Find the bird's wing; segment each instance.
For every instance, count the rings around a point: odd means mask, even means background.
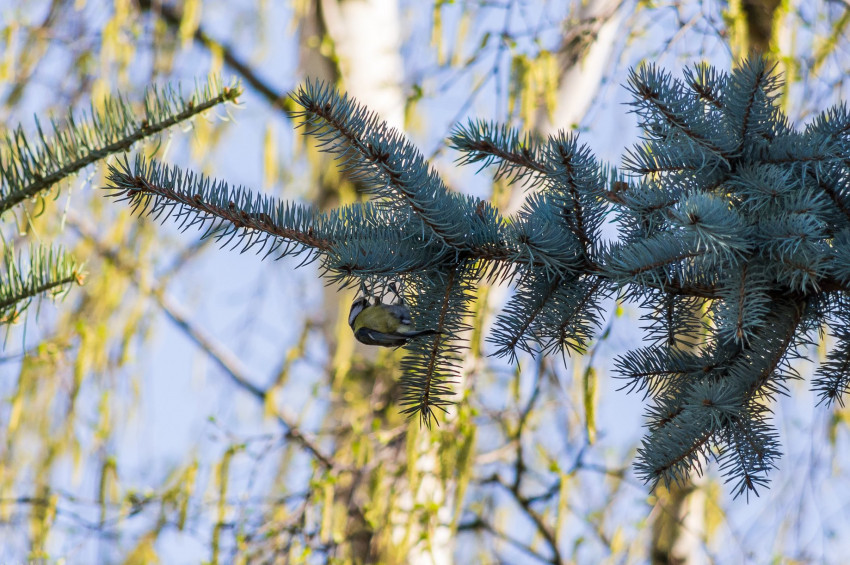
[[[400,346],[406,343],[409,337],[401,334],[391,334],[382,332],[364,327],[361,327],[355,334],[356,338],[361,342],[368,345],[387,346]]]
[[[412,322],[409,310],[405,305],[401,304],[389,304],[385,306],[396,316],[399,321],[401,325],[405,325],[409,326],[412,325]]]

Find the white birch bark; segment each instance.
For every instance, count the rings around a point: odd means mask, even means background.
[[[679,485],[671,485],[668,490],[659,486],[659,498],[649,517],[652,529],[650,555],[652,565],[705,565],[708,561],[707,555],[704,549],[706,504],[707,497],[702,478],[696,478]]]
[[[560,74],[556,106],[551,121],[543,108],[539,113],[536,130],[544,136],[562,129],[570,129],[578,126],[590,108],[610,67],[610,63],[617,47],[626,13],[623,0],[590,0],[576,3],[565,29],[565,35],[558,52],[558,63]]]
[[[401,55],[401,20],[398,0],[319,0],[325,27],[333,42],[339,70],[345,91],[375,112],[391,126],[404,131],[405,99],[402,87],[403,75],[403,63]],[[438,445],[430,440],[430,434],[424,430],[415,437],[417,458],[414,464],[415,485],[406,485],[403,479],[395,484],[397,498],[391,506],[395,511],[389,522],[396,525],[391,533],[393,551],[402,553],[391,556],[380,556],[381,560],[402,558],[403,562],[411,564],[451,565],[453,552],[452,533],[449,525],[454,504],[454,486],[444,484],[439,477]],[[428,525],[430,532],[421,532],[421,522],[415,517],[418,511],[438,506],[436,523]],[[385,462],[394,467],[404,465],[404,460]],[[369,556],[360,556],[366,560],[375,557],[373,547]]]
[[[366,104],[392,126],[400,129],[404,128],[403,62],[401,55],[401,24],[398,0],[320,0],[328,32],[333,40],[345,89],[351,95]]]

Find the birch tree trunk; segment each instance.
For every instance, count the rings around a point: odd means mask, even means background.
[[[562,129],[573,129],[578,126],[591,106],[607,73],[622,30],[625,13],[623,0],[593,0],[578,3],[566,28],[564,37],[557,54],[559,73],[559,82],[556,106],[551,118],[542,104],[538,112],[535,130],[544,136]]]
[[[349,509],[348,533],[352,541],[348,557],[358,562],[450,564],[452,560],[450,514],[454,506],[452,481],[440,480],[439,442],[432,441],[431,434],[424,430],[404,438],[411,443],[406,449],[388,448],[376,452],[357,480],[340,484],[334,498],[351,502],[358,510]],[[405,100],[402,84],[404,74],[401,53],[401,22],[397,0],[316,0],[302,26],[302,69],[315,77],[313,64],[327,74],[326,81],[339,78],[343,90],[375,112],[392,127],[404,130]],[[367,486],[377,478],[391,483],[385,507],[389,514],[385,524],[393,524],[389,531],[380,531],[362,517],[376,504],[369,497]],[[332,42],[335,65],[314,47],[324,31]],[[420,519],[424,509],[436,508],[435,519]],[[347,336],[347,344],[337,344],[351,353],[352,338]],[[348,407],[340,406],[331,414],[346,414]],[[380,363],[375,351],[370,360]],[[344,398],[343,390],[337,390],[337,398]],[[347,325],[342,316],[337,327]],[[329,295],[327,303],[334,304],[334,297]],[[346,310],[343,303],[339,310]]]

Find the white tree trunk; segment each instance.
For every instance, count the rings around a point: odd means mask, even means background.
[[[590,0],[578,3],[572,13],[565,35],[558,53],[558,63],[560,75],[556,106],[551,121],[544,108],[539,112],[536,128],[539,133],[546,135],[561,129],[571,129],[578,126],[591,106],[607,73],[619,39],[625,15],[623,0]]]
[[[404,116],[405,100],[402,89],[403,63],[400,52],[401,44],[401,24],[397,0],[320,0],[328,32],[333,40],[345,89],[351,95],[366,104],[392,126],[400,129],[404,129]]]
[[[704,487],[704,479],[696,478],[679,485],[671,485],[669,489],[658,486],[658,501],[648,517],[652,527],[651,560],[652,565],[704,565],[707,561],[707,556],[704,550],[705,528],[706,494]]]
[[[375,112],[391,126],[404,131],[405,101],[402,84],[404,74],[401,53],[401,19],[397,0],[320,0],[325,26],[333,42],[345,91]],[[424,430],[416,436],[416,451],[419,455],[415,462],[412,476],[416,477],[415,484],[404,490],[397,487],[398,497],[392,505],[394,515],[390,521],[395,524],[391,536],[394,549],[401,551],[403,562],[415,565],[450,565],[453,559],[452,531],[449,525],[454,504],[454,485],[444,485],[439,476],[438,444],[431,441],[430,434]],[[415,516],[421,509],[438,507],[436,523],[425,526],[431,529],[425,536],[421,530],[422,524]],[[405,461],[395,461],[395,465],[403,465]]]

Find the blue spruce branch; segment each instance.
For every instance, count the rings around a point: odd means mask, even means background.
[[[788,365],[810,345],[816,329],[826,325],[838,343],[816,374],[814,385],[824,402],[840,402],[850,387],[850,297],[850,113],[843,105],[825,111],[803,130],[796,130],[776,104],[783,83],[762,59],[750,58],[727,74],[704,64],[692,67],[679,79],[649,65],[633,71],[628,84],[645,138],[628,152],[620,172],[599,162],[576,135],[561,132],[542,141],[498,124],[475,121],[457,127],[449,143],[462,154],[460,163],[495,167],[495,173],[531,188],[521,211],[507,219],[488,202],[450,191],[411,143],[355,101],[322,84],[308,83],[292,97],[302,110],[296,114],[307,130],[373,193],[371,201],[325,213],[251,194],[249,190],[140,160],[112,168],[108,190],[161,220],[171,216],[185,228],[195,225],[246,250],[320,259],[323,276],[340,285],[400,283],[413,317],[441,333],[409,340],[403,366],[402,410],[430,425],[450,404],[461,356],[465,314],[480,279],[510,280],[518,286],[488,338],[499,355],[583,352],[602,322],[604,301],[614,294],[648,308],[645,346],[615,361],[626,388],[649,397],[648,431],[638,455],[637,471],[652,485],[682,480],[715,458],[737,494],[759,493],[780,454],[769,406],[796,374]],[[617,241],[604,241],[600,225],[614,216],[621,231]]]

